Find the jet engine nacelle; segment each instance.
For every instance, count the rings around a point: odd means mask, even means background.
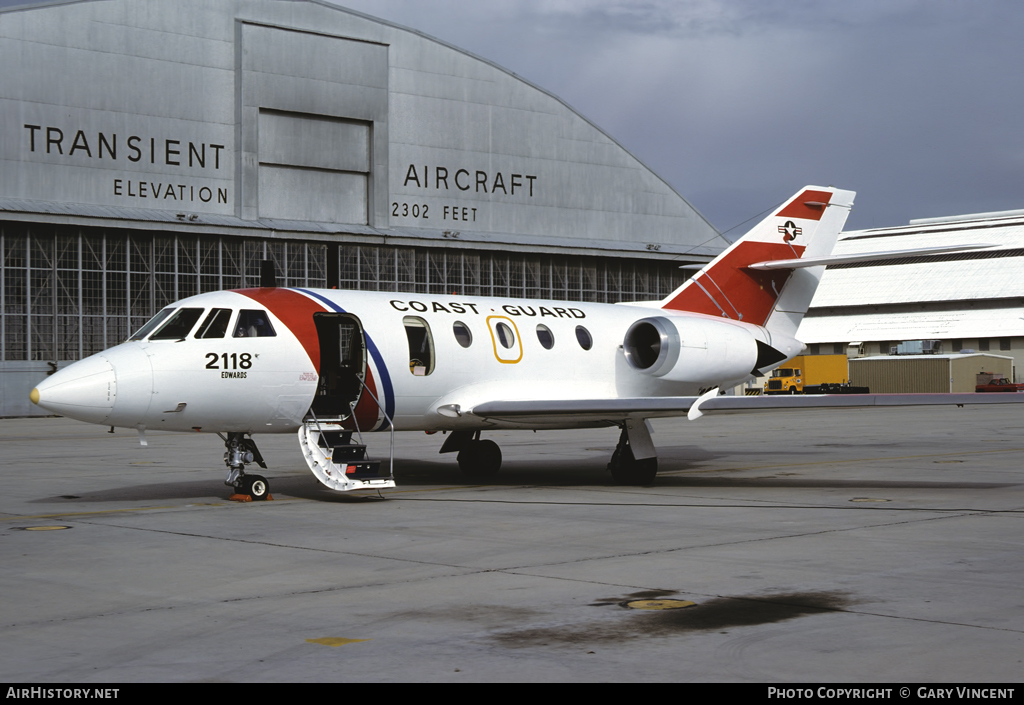
[[[693,318],[673,318],[659,316],[641,319],[632,324],[624,337],[623,350],[628,364],[634,369],[644,374],[675,382],[716,383],[742,379],[750,375],[758,360],[758,343],[749,331],[734,325],[707,319]]]

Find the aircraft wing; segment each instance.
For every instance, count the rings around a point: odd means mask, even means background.
[[[847,409],[877,407],[1024,403],[1024,394],[993,394],[960,393],[952,394],[780,395],[758,396],[650,397],[579,400],[514,400],[485,402],[463,412],[483,418],[508,421],[524,421],[528,419],[549,419],[562,418],[573,421],[622,420],[628,418],[651,418],[689,416],[696,418],[703,414],[740,413],[816,409]],[[694,415],[689,413],[696,404],[700,413]]]

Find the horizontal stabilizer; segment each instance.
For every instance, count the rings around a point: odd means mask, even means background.
[[[746,269],[759,270],[773,270],[794,269],[825,265],[846,264],[870,261],[876,261],[928,255],[948,253],[991,248],[997,246],[992,244],[972,244],[970,245],[952,245],[899,250],[807,258],[765,261],[747,265]]]

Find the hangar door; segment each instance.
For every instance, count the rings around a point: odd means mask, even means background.
[[[346,224],[372,224],[379,208],[374,201],[374,194],[386,195],[388,47],[384,45],[314,33],[246,24],[243,29],[241,112],[243,143],[243,216]]]

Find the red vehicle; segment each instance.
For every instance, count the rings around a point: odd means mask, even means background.
[[[1004,376],[1003,378],[995,378],[991,380],[986,384],[978,384],[975,391],[978,393],[987,392],[1013,392],[1024,391],[1024,384],[1017,384],[1009,382]]]

